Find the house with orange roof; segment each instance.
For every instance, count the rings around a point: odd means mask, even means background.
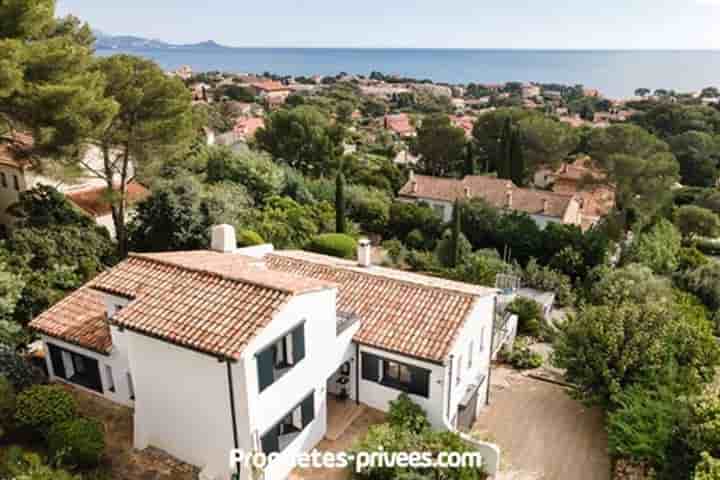
[[[18,201],[21,193],[41,185],[54,187],[85,213],[94,218],[99,225],[107,228],[114,237],[114,226],[107,197],[107,181],[93,174],[88,168],[102,171],[102,162],[99,150],[93,146],[86,150],[82,163],[87,167],[82,175],[68,179],[60,178],[40,169],[32,160],[30,153],[33,138],[25,135],[18,135],[15,141],[0,141],[0,225],[10,226],[14,219],[6,210]],[[129,206],[149,196],[149,191],[136,181],[127,186]]]
[[[408,138],[416,135],[416,131],[412,123],[408,114],[404,113],[399,113],[397,114],[389,114],[385,115],[383,123],[385,129],[390,131],[402,138]]]
[[[249,117],[247,118],[238,118],[235,123],[233,130],[233,132],[242,138],[246,141],[254,137],[256,131],[260,128],[264,127],[264,117]]]
[[[552,192],[519,187],[509,180],[479,175],[466,176],[462,179],[442,178],[411,173],[407,183],[399,191],[400,200],[426,203],[436,210],[443,220],[447,222],[451,220],[455,200],[481,199],[500,210],[526,212],[542,229],[549,223],[561,223],[581,226],[583,217],[580,199],[575,194]]]
[[[310,452],[323,438],[340,433],[367,407],[388,411],[390,402],[403,392],[424,408],[434,428],[457,431],[472,424],[479,410],[488,402],[491,360],[504,345],[513,343],[518,318],[497,308],[498,290],[372,265],[369,241],[359,241],[357,261],[298,251],[275,251],[270,244],[238,249],[233,228],[225,224],[213,228],[210,250],[133,254],[36,317],[29,325],[40,334],[51,379],[134,408],[134,448],[153,446],[201,469],[201,478],[227,480],[237,473],[242,480],[253,478],[251,470],[228,463],[228,452],[234,449],[271,454],[263,479],[286,479],[298,454]],[[496,446],[464,436],[480,453],[487,473],[496,473],[500,452]]]

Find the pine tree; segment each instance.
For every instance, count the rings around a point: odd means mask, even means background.
[[[464,175],[475,175],[477,171],[477,165],[472,142],[468,142],[466,148],[466,155],[464,169]]]
[[[343,173],[339,172],[336,177],[335,207],[336,213],[336,233],[346,233],[345,203],[345,181]]]

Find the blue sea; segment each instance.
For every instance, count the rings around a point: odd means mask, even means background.
[[[183,65],[189,65],[196,71],[216,70],[239,73],[257,73],[268,72],[292,75],[332,75],[342,72],[367,75],[374,70],[385,73],[418,78],[429,78],[437,82],[462,83],[500,83],[508,81],[533,81],[545,83],[579,84],[598,89],[609,98],[620,98],[632,96],[636,88],[662,88],[680,91],[695,91],[705,87],[720,85],[720,50],[687,51],[635,50],[615,51],[583,50],[462,50],[428,49],[357,49],[335,48],[219,48],[206,50],[177,48],[169,49],[99,50],[97,54],[131,53],[153,59],[167,70],[173,70]]]

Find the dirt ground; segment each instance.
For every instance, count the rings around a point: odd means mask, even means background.
[[[497,476],[498,480],[609,480],[611,467],[607,449],[607,438],[602,410],[589,409],[568,395],[565,388],[555,384],[530,378],[509,368],[501,367],[493,369],[491,391],[491,404],[481,413],[472,430],[478,437],[497,444],[501,450],[502,473]]]
[[[80,413],[85,416],[97,419],[103,422],[106,432],[106,449],[103,459],[102,470],[107,471],[110,479],[117,480],[193,480],[197,479],[198,473],[196,468],[180,462],[159,450],[151,448],[141,451],[133,450],[133,422],[132,409],[120,406],[94,395],[70,387],[66,387],[77,399]]]

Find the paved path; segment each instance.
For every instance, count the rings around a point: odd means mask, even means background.
[[[515,371],[501,367],[493,370],[491,393],[491,405],[481,413],[473,429],[479,437],[498,444],[501,449],[502,474],[498,476],[498,480],[610,480],[610,462],[607,452],[607,437],[604,426],[604,414],[598,409],[588,409],[579,402],[569,397],[564,388],[554,384],[529,378]]]

